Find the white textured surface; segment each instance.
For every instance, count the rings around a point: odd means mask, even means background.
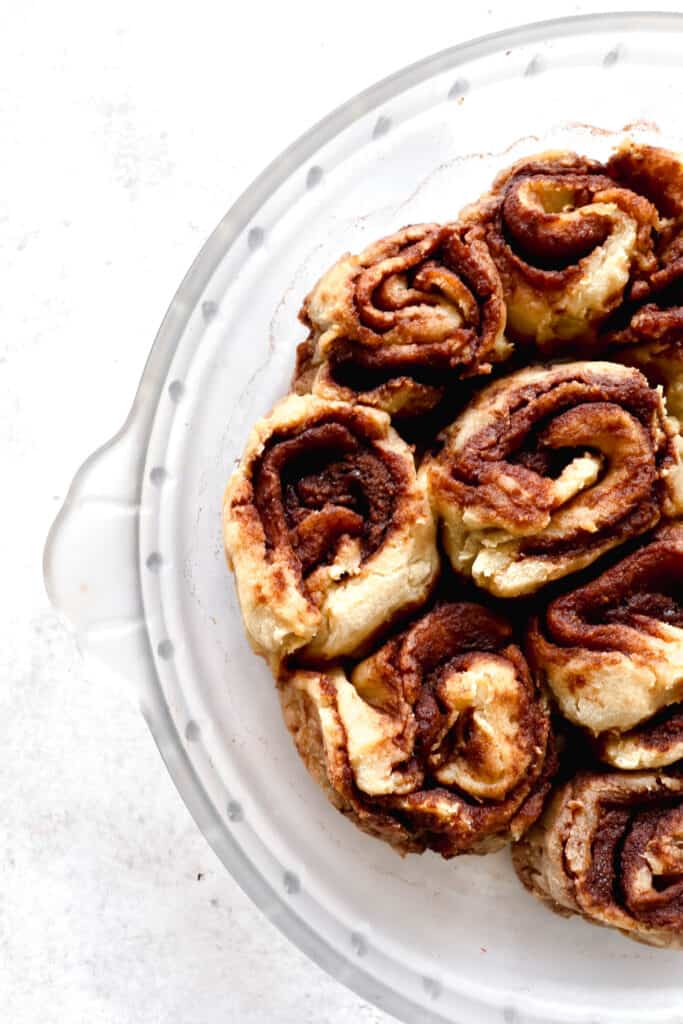
[[[293,138],[342,100],[393,69],[451,43],[518,22],[597,9],[638,9],[642,3],[561,4],[491,2],[465,14],[452,0],[434,0],[425,8],[402,2],[349,2],[335,21],[330,4],[233,5],[195,0],[194,4],[27,2],[0,11],[0,277],[3,291],[0,318],[0,438],[3,493],[0,594],[5,623],[0,658],[0,870],[0,1002],[3,1019],[21,1024],[87,1021],[91,1024],[198,1024],[248,1020],[257,1024],[377,1024],[388,1020],[306,961],[244,898],[196,830],[167,776],[142,720],[103,671],[81,662],[71,638],[48,607],[39,574],[43,539],[78,463],[117,429],[127,411],[152,338],[172,293],[205,237],[252,177]]]

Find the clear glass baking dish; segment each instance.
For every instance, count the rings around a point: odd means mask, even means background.
[[[121,432],[81,467],[47,541],[44,574],[51,599],[76,630],[80,643],[129,682],[180,793],[209,842],[243,888],[285,934],[335,977],[406,1022],[668,1022],[683,1020],[683,987],[680,954],[652,950],[581,922],[556,919],[527,895],[514,878],[507,853],[446,863],[431,854],[401,860],[392,850],[358,832],[333,810],[302,767],[285,730],[269,673],[247,647],[222,549],[220,511],[223,487],[252,423],[287,388],[296,341],[304,334],[295,317],[301,298],[334,257],[412,221],[447,219],[485,187],[495,171],[523,153],[568,146],[600,157],[625,132],[683,149],[677,134],[683,99],[683,15],[649,13],[583,17],[527,26],[449,48],[380,82],[334,112],[276,159],[228,212],[198,256],[173,299],[154,344],[131,412]]]

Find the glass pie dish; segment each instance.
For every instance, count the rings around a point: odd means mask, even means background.
[[[403,858],[353,828],[328,803],[302,766],[286,731],[269,672],[248,647],[223,552],[220,511],[224,486],[252,425],[289,386],[296,344],[305,334],[296,316],[303,296],[335,258],[411,222],[448,220],[487,187],[496,172],[520,156],[550,148],[574,149],[601,158],[624,134],[683,150],[676,122],[683,102],[683,14],[626,14],[568,19],[519,28],[447,49],[382,81],[332,113],[273,162],[234,205],[202,249],[171,304],[152,349],[131,413],[121,432],[82,466],[48,538],[44,570],[50,598],[76,630],[81,645],[129,682],[170,772],[202,832],[242,887],[289,938],[338,979],[405,1022],[661,1022],[680,1022],[683,1005],[680,954],[636,946],[615,933],[551,916],[518,885],[507,852],[446,862],[431,854]]]

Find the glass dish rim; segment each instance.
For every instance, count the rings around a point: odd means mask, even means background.
[[[314,153],[353,122],[395,96],[437,74],[508,48],[595,31],[683,31],[683,11],[633,11],[596,13],[549,19],[504,29],[450,46],[393,72],[335,108],[276,156],[239,196],[204,243],[178,287],[159,328],[146,361],[130,411],[118,433],[86,459],[78,471],[47,538],[42,568],[48,595],[55,601],[53,541],[64,518],[83,492],[89,469],[134,430],[137,434],[137,484],[139,497],[147,447],[162,386],[189,317],[219,263],[269,197]],[[183,746],[170,752],[168,739],[176,733],[156,673],[148,635],[145,692],[141,710],[178,792],[207,841],[238,884],[262,913],[296,946],[327,973],[365,999],[407,1023],[448,1024],[448,1017],[422,1007],[361,968],[357,962],[332,946],[302,919],[251,862],[234,838],[224,828],[218,833],[215,810]]]

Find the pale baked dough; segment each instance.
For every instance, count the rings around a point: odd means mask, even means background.
[[[528,638],[530,656],[539,680],[549,687],[563,716],[585,729],[597,740],[596,750],[601,759],[618,768],[629,770],[669,766],[683,756],[683,607],[666,594],[680,592],[683,575],[683,524],[662,526],[649,542],[585,585],[553,601],[544,612],[532,621]]]
[[[547,583],[588,566],[608,550],[655,525],[663,512],[672,516],[682,511],[681,472],[674,427],[667,417],[662,398],[637,371],[611,362],[583,362],[527,367],[485,388],[445,433],[442,451],[426,464],[435,511],[443,526],[443,543],[454,568],[494,595],[507,598],[532,593]],[[539,473],[515,460],[526,440],[537,432],[541,423],[543,449],[559,453],[564,448],[576,451],[556,477]],[[639,415],[632,402],[639,393],[647,403],[648,412]]]
[[[650,267],[654,260],[650,230],[660,224],[656,207],[645,198],[614,183],[601,165],[572,153],[549,151],[523,159],[498,176],[491,191],[462,212],[461,219],[468,224],[485,224],[492,253],[503,281],[511,337],[533,342],[543,350],[554,351],[570,342],[594,342],[601,324],[622,300],[634,268]]]
[[[658,767],[671,762],[667,753],[663,762],[657,750],[645,751],[634,739],[617,735],[627,732],[670,705],[683,700],[683,629],[663,623],[652,623],[652,635],[628,626],[620,627],[633,633],[634,648],[629,652],[573,649],[569,651],[553,650],[552,645],[539,642],[537,655],[539,664],[564,716],[569,720],[587,729],[596,737],[609,732],[616,734],[606,738],[606,760],[623,769]]]
[[[659,340],[630,344],[614,353],[615,360],[638,368],[654,386],[661,386],[665,397],[668,413],[678,421],[679,427],[683,422],[683,309],[681,309],[681,326],[680,335],[674,340]],[[643,318],[645,314],[634,314],[633,321],[637,326],[639,317]]]
[[[491,365],[508,357],[513,349],[504,334],[506,318],[501,280],[480,231],[460,232],[457,225],[413,224],[371,245],[358,254],[345,254],[326,272],[305,299],[300,316],[310,331],[308,340],[300,348],[294,387],[300,393],[311,391],[323,398],[357,402],[382,409],[394,416],[413,416],[428,412],[441,400],[446,386],[461,377],[491,372]],[[354,379],[355,385],[345,379],[344,366]]]
[[[594,202],[587,206],[554,214],[562,222],[582,219],[590,212],[610,221],[610,230],[605,242],[580,261],[580,273],[559,292],[535,288],[519,274],[507,298],[508,317],[511,327],[522,337],[535,339],[541,346],[553,344],[558,338],[564,341],[584,337],[590,324],[601,322],[619,301],[627,284],[638,238],[638,223],[613,202]],[[520,190],[520,199],[527,208],[544,211],[560,201],[553,186],[535,192],[527,186]]]
[[[510,627],[477,605],[452,603],[439,606],[349,671],[333,665],[321,670],[294,669],[281,674],[280,685],[285,719],[309,771],[321,782],[335,804],[360,826],[405,851],[431,847],[446,856],[467,852],[490,852],[522,834],[539,813],[548,784],[545,760],[548,735],[548,716],[544,698],[534,690],[522,652],[510,642]]]
[[[602,774],[581,772],[557,791],[540,820],[513,849],[513,862],[523,885],[561,915],[579,914],[592,923],[617,928],[629,937],[646,944],[673,949],[683,949],[683,915],[680,877],[683,872],[683,778],[662,773],[618,773]]]
[[[411,450],[391,427],[388,415],[380,411],[321,400],[315,396],[290,396],[278,403],[270,415],[258,421],[250,433],[241,463],[230,479],[224,500],[223,523],[226,553],[234,571],[243,618],[253,647],[275,663],[296,650],[303,656],[329,659],[353,653],[402,610],[418,605],[426,599],[438,571],[434,521],[428,501],[424,476],[416,473]],[[293,437],[312,425],[334,421],[350,422],[371,450],[390,458],[400,474],[394,517],[379,548],[363,560],[355,538],[340,538],[334,557],[305,580],[290,548],[269,546],[254,498],[253,474],[265,449],[275,436]]]

